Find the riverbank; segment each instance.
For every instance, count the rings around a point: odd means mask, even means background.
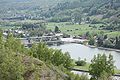
[[[84,66],[74,66],[74,69],[78,69],[82,70],[89,71],[89,69],[90,63],[88,63]],[[120,70],[119,69],[115,69],[115,74],[120,74]]]
[[[85,75],[88,76],[89,80],[91,78],[91,74],[90,76],[89,71],[78,69],[72,69],[72,71],[71,72],[75,74],[81,75]],[[116,74],[116,72],[112,77],[111,75],[112,80],[120,80],[120,74]]]
[[[67,44],[68,43],[73,43],[80,44],[84,44],[82,43],[89,41],[86,39],[79,39],[67,38],[61,38],[61,42],[62,41]],[[87,46],[91,48],[97,48],[102,50],[113,51],[120,53],[120,50],[119,49],[107,48],[103,47],[99,47],[91,45],[84,45]]]
[[[92,48],[97,48],[102,50],[113,51],[120,53],[120,50],[119,49],[115,49],[102,47],[93,46],[89,45],[84,45],[89,47]]]

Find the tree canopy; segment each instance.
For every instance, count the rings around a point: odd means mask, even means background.
[[[115,71],[114,73],[114,67],[115,69],[113,57],[114,56],[110,55],[107,57],[104,53],[103,55],[99,54],[97,56],[93,56],[95,57],[91,60],[92,64],[91,62],[89,69],[90,75],[92,75],[91,80],[109,80],[109,79],[113,74],[114,76]]]

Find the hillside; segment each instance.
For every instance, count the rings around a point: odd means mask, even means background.
[[[23,56],[23,63],[25,64],[26,70],[24,71],[26,71],[24,75],[24,80],[39,80],[37,79],[36,78],[36,77],[40,79],[41,80],[59,80],[57,79],[62,80],[67,80],[68,76],[64,73],[58,69],[56,69],[58,68],[52,65],[48,65],[47,63],[47,65],[43,62],[37,59],[31,57]]]
[[[71,2],[58,3],[54,8],[49,9],[49,11],[47,13],[49,13],[50,21],[53,22],[69,22],[69,21],[74,23],[78,23],[81,24],[81,22],[86,22],[92,24],[101,24],[101,23],[105,25],[107,27],[104,29],[111,30],[120,30],[120,0],[75,0]],[[47,16],[49,14],[45,15]],[[52,19],[51,17],[52,15]]]
[[[68,74],[67,75],[67,71],[71,74],[70,70],[69,72],[67,68],[71,66],[67,64],[71,64],[72,59],[70,58],[68,54],[64,54],[59,50],[55,50],[48,48],[45,44],[41,43],[38,45],[32,44],[34,45],[30,48],[29,49],[24,47],[22,44],[20,44],[19,40],[18,40],[11,36],[13,35],[8,36],[8,38],[5,42],[5,38],[4,40],[0,31],[0,75],[0,80],[67,80],[72,77]],[[61,64],[61,68],[59,67]]]
[[[23,16],[32,17],[37,17],[35,16],[40,17],[41,17],[41,14],[47,11],[48,9],[49,11],[49,7],[53,7],[54,6],[58,3],[63,1],[67,1],[65,0],[0,0],[0,18],[16,17],[22,16],[23,18]]]
[[[67,0],[31,0],[1,0],[0,3],[0,18],[4,20],[23,20],[27,19],[38,20],[46,20],[50,22],[69,22],[82,24],[80,23],[100,24],[103,24],[103,27],[101,28],[108,30],[115,30],[119,31],[120,29],[120,0],[69,0],[71,1]]]
[[[113,0],[115,1],[111,0],[75,0],[77,1],[70,2],[60,3],[56,6],[52,9],[54,9],[53,12],[53,13],[58,12],[55,14],[59,14],[62,13],[64,15],[66,12],[66,15],[72,15],[72,13],[70,14],[67,13],[73,12],[74,13],[78,11],[79,11],[80,15],[81,13],[86,15],[89,16],[98,15],[102,15],[103,18],[109,18],[113,16],[119,16],[120,14],[119,15],[120,11],[120,1],[118,0]]]
[[[71,1],[67,0],[1,0],[0,3],[0,16],[1,18],[12,17],[19,17],[23,16],[21,17],[32,18],[38,18],[40,19],[42,17],[50,18],[50,17],[62,15],[64,16],[64,15],[68,17],[73,15],[72,13],[79,11],[80,12],[83,14],[90,16],[95,15],[102,15],[102,18],[109,18],[115,16],[119,16],[120,10],[120,1],[118,0],[69,0]]]
[[[58,3],[62,1],[63,0],[0,0],[0,18],[12,17],[25,16],[32,16],[33,17],[37,15],[37,13],[39,17],[39,13],[40,15],[42,11],[43,12],[49,9],[49,7],[53,6]]]

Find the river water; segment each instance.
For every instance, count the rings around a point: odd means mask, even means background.
[[[120,53],[119,52],[111,51],[103,50],[96,48],[91,48],[87,46],[81,44],[69,43],[71,44],[66,44],[58,46],[51,46],[51,48],[60,49],[64,52],[69,52],[69,54],[70,54],[72,59],[78,60],[78,56],[79,57],[82,59],[86,59],[87,62],[91,62],[91,58],[92,60],[95,54],[96,55],[100,53],[101,54],[106,54],[107,55],[112,54],[115,62],[115,67],[116,65],[117,69],[120,69]]]

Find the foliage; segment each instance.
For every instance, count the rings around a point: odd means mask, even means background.
[[[103,42],[103,46],[109,48],[113,48],[114,46],[114,45],[110,40],[106,40]]]
[[[94,45],[95,43],[95,39],[94,38],[90,38],[90,39],[88,43],[90,45]]]
[[[3,44],[0,44],[0,80],[23,80],[23,76],[22,76],[24,73],[24,65],[23,65],[21,56],[18,56],[16,53],[18,49],[18,53],[20,50],[19,45],[15,44],[15,45],[11,43],[15,43],[18,41],[14,42],[15,41],[11,38],[13,37],[9,37],[9,41],[8,39],[5,43],[2,39],[2,35],[0,33],[0,40],[1,38],[0,42]]]
[[[2,0],[1,2],[0,0],[0,7],[2,7],[0,10],[1,14],[0,18],[4,20],[24,20],[28,19],[33,20],[46,20],[56,22],[70,22],[77,23],[81,24],[82,22],[85,23],[100,23],[107,24],[101,29],[108,30],[112,30],[119,31],[120,29],[120,19],[119,15],[120,9],[120,1],[118,0],[70,0],[72,1],[64,0],[53,0],[55,1],[49,0],[38,0],[36,1],[32,0],[26,1],[28,0],[22,1],[18,1],[18,2],[14,0],[7,1]],[[12,27],[14,26],[21,27],[21,25],[20,23],[13,25],[14,24],[9,24],[9,22],[5,22],[4,21],[0,23],[1,24],[3,24],[8,27],[8,26]],[[47,7],[43,5],[47,5],[49,7]],[[37,5],[32,5],[35,4]],[[3,6],[6,5],[8,6]],[[5,24],[3,23],[7,23]],[[35,26],[34,24],[33,26]],[[93,18],[94,17],[96,18]]]
[[[77,66],[85,66],[86,64],[86,60],[82,60],[78,59],[79,60],[75,62]]]
[[[30,55],[43,61],[52,63],[53,65],[57,66],[62,65],[66,68],[72,67],[72,60],[69,54],[70,53],[67,53],[63,54],[61,50],[57,50],[51,49],[46,46],[46,44],[42,43],[37,44],[39,45],[33,45],[30,51]]]
[[[87,76],[89,75],[84,75],[83,73],[80,77],[80,80],[89,80],[89,78]]]
[[[28,31],[29,36],[42,36],[46,31],[45,27],[46,29],[45,23],[40,22],[32,23],[26,23],[28,22],[22,24],[22,31]]]
[[[12,34],[8,34],[5,44],[4,44],[6,49],[7,49],[11,50],[17,54],[21,53],[25,53],[26,49],[25,51],[24,45],[22,45],[20,40],[15,39]]]
[[[41,67],[42,63],[40,63],[40,59],[41,60],[47,63],[48,64],[53,64],[55,66],[60,66],[60,65],[64,67],[66,69],[70,68],[71,66],[72,68],[72,60],[69,54],[70,53],[65,53],[63,54],[61,50],[55,50],[47,47],[46,44],[42,43],[37,44],[39,45],[34,44],[32,47],[33,48],[28,49],[21,45],[22,44],[18,41],[20,40],[13,39],[15,38],[11,35],[13,34],[9,34],[5,40],[4,42],[3,39],[2,33],[1,31],[0,38],[0,75],[1,73],[0,78],[0,80],[28,80],[28,76],[31,76],[32,73],[34,73],[33,76],[33,78],[39,79],[39,75],[37,74],[40,74]],[[60,74],[56,74],[56,76],[58,75]],[[32,58],[35,57],[36,59]],[[54,67],[53,70],[55,70]],[[28,56],[30,55],[31,57]],[[57,78],[59,78],[58,76]],[[39,71],[36,71],[37,70]]]
[[[116,39],[115,48],[120,49],[120,37],[116,37]]]
[[[97,46],[102,47],[111,48],[120,49],[120,44],[119,46],[120,42],[120,38],[118,37],[112,38],[108,38],[106,35],[103,37],[104,36],[98,37],[97,44]]]
[[[70,76],[72,77],[67,80],[89,80],[88,75],[82,74],[81,75],[72,73],[66,73]]]
[[[55,33],[59,33],[60,31],[58,26],[55,26],[55,30],[54,31]]]
[[[115,66],[114,65],[113,56],[111,55],[110,54],[108,58],[105,54],[101,55],[99,53],[96,57],[95,55],[92,61],[91,60],[92,64],[91,62],[89,69],[90,75],[92,75],[92,76],[91,80],[98,80],[99,78],[103,78],[103,80],[108,80],[108,78],[110,78],[113,74],[114,76],[114,70]],[[103,75],[104,73],[104,77]]]

